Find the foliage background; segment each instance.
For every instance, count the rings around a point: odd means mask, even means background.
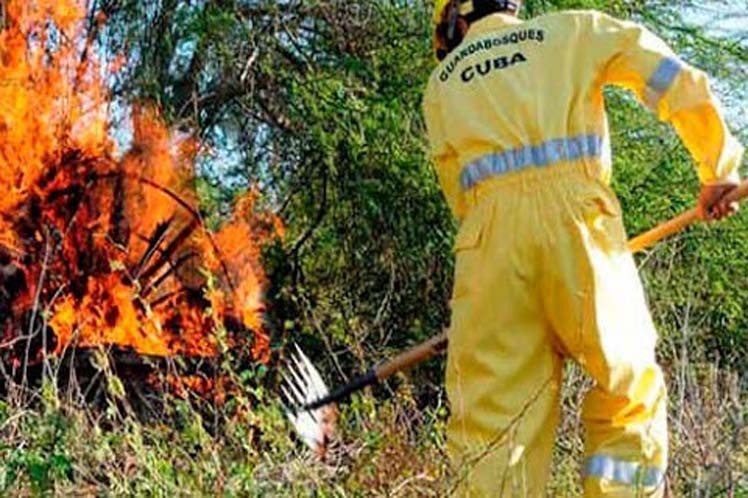
[[[442,359],[432,361],[343,407],[340,439],[328,463],[315,462],[290,436],[276,403],[277,366],[292,341],[300,343],[332,383],[344,382],[354,373],[436,333],[447,323],[454,227],[428,163],[420,107],[421,91],[434,64],[430,51],[430,4],[422,0],[157,0],[89,0],[89,11],[105,11],[108,22],[101,28],[92,20],[101,54],[128,54],[125,69],[111,80],[116,101],[111,122],[121,142],[128,142],[127,103],[145,100],[157,102],[173,126],[194,131],[205,145],[198,186],[205,217],[215,222],[228,212],[233,197],[253,185],[260,186],[265,207],[281,215],[287,227],[285,240],[267,250],[265,261],[272,283],[267,293],[275,357],[270,366],[239,373],[247,391],[212,414],[220,430],[207,430],[204,413],[186,400],[170,399],[163,420],[143,423],[112,407],[104,416],[70,403],[50,386],[27,405],[0,402],[0,489],[9,494],[71,494],[298,496],[443,496],[450,478],[443,452],[443,425],[447,412],[442,386]],[[748,496],[748,319],[743,311],[748,301],[748,217],[743,215],[720,225],[696,227],[653,249],[638,260],[662,339],[659,354],[670,378],[674,457],[669,486],[675,496]],[[630,234],[637,233],[692,205],[697,186],[692,164],[675,134],[640,108],[629,95],[611,89],[607,99],[613,133],[615,189],[621,198]],[[700,9],[698,2],[646,0],[533,0],[526,2],[526,16],[570,8],[594,8],[644,23],[672,44],[690,62],[720,79],[719,88],[739,117],[745,108],[748,28],[711,35],[685,21]],[[551,495],[578,496],[578,470],[581,447],[578,408],[587,378],[569,367]],[[746,120],[735,120],[736,131],[747,142]],[[712,1],[706,15],[714,16],[722,2]]]

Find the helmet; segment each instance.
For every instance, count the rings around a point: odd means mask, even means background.
[[[492,13],[508,11],[517,14],[522,0],[435,0],[433,19],[434,28],[433,39],[433,49],[438,60],[442,60],[460,43],[469,24]],[[448,21],[444,22],[445,9],[452,4],[456,8],[450,11]],[[462,26],[460,35],[456,35],[458,23]]]
[[[434,26],[441,22],[444,9],[453,1],[459,9],[459,14],[463,16],[467,17],[479,10],[486,12],[510,11],[516,12],[519,6],[517,1],[507,0],[435,0],[433,19]]]
[[[453,0],[435,0],[434,4],[433,19],[433,23],[436,25],[441,22],[442,14],[444,10]]]

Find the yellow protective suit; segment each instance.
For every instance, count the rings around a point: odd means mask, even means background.
[[[728,131],[704,74],[683,63],[661,40],[640,26],[595,12],[572,12],[549,15],[526,22],[496,13],[473,24],[465,40],[434,70],[424,97],[424,111],[436,170],[449,205],[461,223],[455,244],[456,264],[446,382],[452,411],[448,429],[448,446],[457,474],[457,496],[544,496],[559,411],[559,389],[563,358],[572,357],[597,381],[584,403],[582,418],[587,429],[586,458],[582,468],[586,497],[661,496],[667,463],[666,389],[654,352],[656,336],[634,262],[628,252],[619,204],[608,186],[611,164],[603,91],[606,83],[627,87],[660,118],[673,124],[698,164],[698,174],[703,183],[736,179],[743,149]]]

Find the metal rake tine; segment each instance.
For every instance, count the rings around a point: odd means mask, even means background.
[[[319,401],[328,393],[328,389],[320,374],[298,345],[294,344],[294,350],[290,351],[281,374],[282,378],[280,389],[281,404],[285,402],[291,404],[292,408],[284,406],[286,417],[292,424],[296,432],[308,447],[321,457],[325,455],[329,438],[334,430],[334,414],[320,408],[310,408],[311,404]]]
[[[327,386],[319,373],[307,356],[302,351],[298,344],[294,344],[296,350],[296,354],[290,354],[291,358],[295,364],[296,368],[296,372],[303,380],[304,391],[307,395],[304,402],[308,403],[320,398],[328,394],[328,390]]]
[[[292,363],[290,366],[290,371],[294,374],[296,379],[300,386],[302,386],[304,392],[307,393],[309,384],[308,380],[308,376],[303,366],[298,358],[291,354],[290,359]]]
[[[314,394],[311,390],[309,385],[302,377],[303,373],[290,368],[286,370],[291,372],[291,377],[285,373],[283,375],[290,390],[293,396],[292,398],[295,402],[296,411],[306,411],[304,408],[309,402],[315,399]]]
[[[288,368],[283,373],[283,377],[290,391],[294,395],[291,399],[297,407],[303,405],[306,399],[303,393],[303,386],[297,385],[295,381],[287,375]]]
[[[303,377],[304,386],[304,390],[307,395],[305,399],[306,403],[320,396],[319,395],[319,386],[316,382],[312,371],[314,367],[308,364],[303,361],[303,352],[301,356],[292,357],[296,365],[298,374]]]
[[[281,403],[285,412],[288,413],[292,411],[288,406],[297,406],[298,402],[294,400],[293,395],[288,391],[284,385],[281,385],[280,388],[283,395],[284,399],[281,400]]]
[[[303,417],[309,417],[315,424],[319,423],[315,413],[306,411],[299,411],[299,407],[303,404],[294,401],[293,396],[286,390],[284,386],[281,386],[281,389],[286,398],[288,403],[295,408],[290,408],[281,399],[281,404],[285,414],[288,419],[294,427],[298,427]]]
[[[296,373],[292,364],[287,361],[285,367],[282,371],[282,377],[292,396],[291,400],[297,403],[303,402],[305,398],[303,394],[304,390],[303,384]]]
[[[295,381],[300,393],[299,400],[306,402],[311,394],[309,392],[309,387],[308,383],[305,378],[305,372],[298,365],[294,366],[290,364],[288,370]]]
[[[298,355],[306,366],[309,375],[313,385],[315,386],[317,397],[321,397],[328,394],[329,390],[321,375],[306,355],[302,351],[296,343],[295,345]]]

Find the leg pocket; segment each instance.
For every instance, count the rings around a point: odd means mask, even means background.
[[[589,233],[591,240],[599,249],[608,254],[616,252],[628,251],[626,234],[620,205],[614,193],[608,188],[602,184],[592,183],[583,193],[581,200],[581,217]]]
[[[457,234],[454,245],[455,261],[454,286],[452,299],[457,299],[470,293],[475,286],[475,282],[482,270],[480,266],[480,259],[481,249],[484,245],[484,241],[488,224],[491,218],[489,206],[482,206],[479,210],[470,214],[464,221]]]

